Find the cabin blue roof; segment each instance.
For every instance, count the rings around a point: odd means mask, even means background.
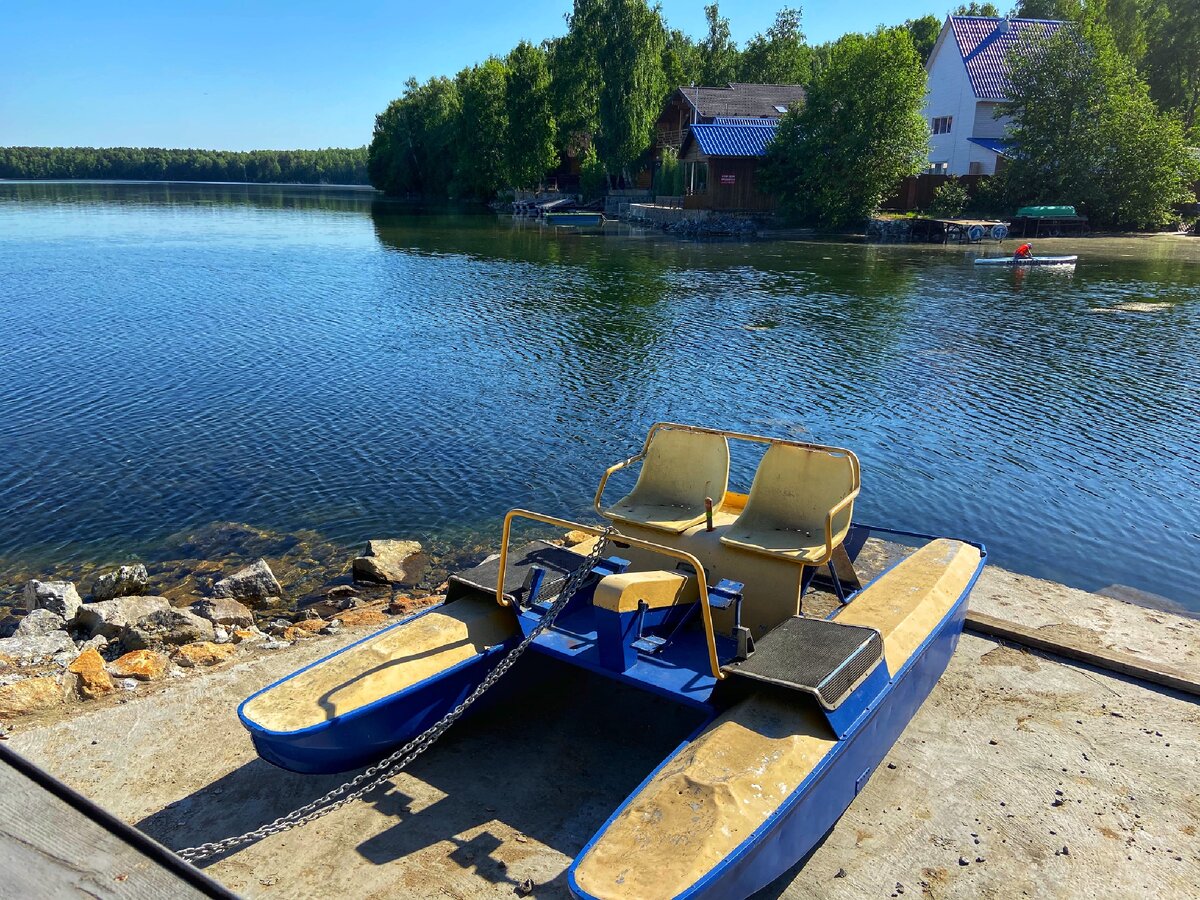
[[[1007,140],[991,138],[975,137],[968,138],[968,140],[995,153],[1006,156],[1010,155],[1014,142]]]
[[[772,121],[764,124],[706,124],[691,125],[689,136],[697,141],[702,152],[707,156],[750,157],[764,156],[768,145],[776,133],[777,123]]]
[[[1053,35],[1065,24],[1061,21],[1049,20],[969,16],[950,16],[951,27],[974,93],[978,99],[999,101],[1008,99],[1010,88],[1010,74],[1009,53],[1015,47]]]

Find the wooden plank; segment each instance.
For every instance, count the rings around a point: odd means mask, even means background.
[[[968,630],[991,637],[1009,641],[1079,662],[1200,697],[1200,682],[1197,677],[1182,670],[1155,662],[1147,662],[1131,655],[1097,646],[1087,647],[1068,634],[1055,634],[1052,628],[1030,628],[1011,621],[968,610],[965,626]]]
[[[8,897],[42,897],[83,896],[124,900],[143,900],[235,897],[232,893],[129,826],[119,822],[57,780],[33,766],[6,747],[0,746],[0,872],[4,872],[2,894]]]

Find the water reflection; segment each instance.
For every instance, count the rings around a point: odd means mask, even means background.
[[[1200,510],[1200,241],[1039,241],[1038,253],[1081,252],[1074,275],[976,271],[972,249],[793,242],[680,242],[619,227],[576,232],[479,213],[418,210],[359,193],[264,186],[0,185],[0,372],[0,554],[100,555],[218,520],[243,520],[286,531],[312,527],[336,542],[391,535],[488,544],[503,510],[517,504],[585,516],[602,467],[635,451],[653,420],[693,421],[852,446],[865,464],[861,517],[901,527],[981,538],[1001,565],[1091,588],[1119,581],[1198,606]],[[734,479],[748,485],[755,459],[736,458]],[[1153,312],[1126,312],[1121,305],[1145,300],[1170,304]]]

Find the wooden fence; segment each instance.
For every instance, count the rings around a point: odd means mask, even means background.
[[[902,212],[927,209],[933,201],[935,192],[948,181],[956,180],[967,188],[969,193],[974,194],[990,175],[972,175],[956,176],[927,174],[906,177],[895,194],[880,205],[883,210]]]

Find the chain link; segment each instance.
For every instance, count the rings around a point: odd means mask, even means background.
[[[595,545],[584,561],[569,577],[554,602],[538,624],[508,653],[471,694],[432,726],[387,757],[321,797],[259,828],[244,834],[176,851],[179,856],[190,862],[197,862],[241,845],[306,824],[332,812],[358,799],[403,770],[427,749],[515,664],[528,647],[554,620],[576,593],[599,560],[613,530],[610,526],[603,529]]]

